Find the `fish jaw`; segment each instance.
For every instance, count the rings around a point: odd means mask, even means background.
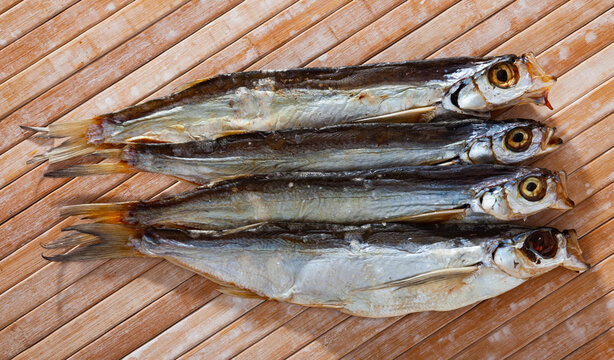
[[[540,149],[541,149],[540,153],[543,155],[551,152],[559,148],[563,144],[563,140],[559,137],[555,135],[556,131],[556,127],[548,127],[540,145]]]
[[[557,181],[556,194],[557,192],[558,201],[554,204],[553,204],[552,208],[562,210],[567,210],[572,209],[575,205],[574,201],[569,198],[568,194],[567,179],[567,173],[563,170],[561,170],[556,173],[556,178],[560,181]]]
[[[580,272],[586,271],[590,268],[590,264],[582,257],[582,251],[579,245],[576,231],[572,229],[563,231],[563,235],[565,236],[566,240],[566,249],[567,257],[562,266],[570,270]]]
[[[528,91],[527,102],[531,102],[538,105],[544,105],[551,110],[554,110],[548,99],[549,92],[557,80],[555,76],[547,74],[539,64],[533,53],[529,52],[521,56],[521,60],[526,64],[527,68],[532,84]]]

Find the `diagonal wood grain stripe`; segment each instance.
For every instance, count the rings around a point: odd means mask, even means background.
[[[409,358],[589,358],[608,357],[612,336],[612,269],[613,183],[614,69],[610,63],[614,55],[614,0],[438,0],[430,1],[304,0],[160,1],[144,0],[0,0],[0,148],[0,282],[0,358],[233,358]],[[558,269],[530,281],[504,295],[451,312],[424,313],[386,319],[362,319],[327,310],[220,295],[211,282],[164,261],[128,259],[69,264],[49,263],[40,258],[40,243],[58,238],[61,228],[81,221],[58,217],[59,205],[92,201],[117,201],[154,197],[190,189],[188,185],[163,176],[145,173],[72,179],[42,179],[47,164],[25,165],[25,160],[48,149],[53,144],[17,127],[24,124],[39,126],[86,118],[167,94],[186,82],[222,72],[307,66],[331,66],[445,56],[534,52],[546,70],[560,77],[549,97],[556,110],[524,105],[497,115],[501,117],[532,117],[557,128],[565,143],[558,151],[536,161],[535,165],[568,171],[569,191],[577,206],[568,212],[548,211],[529,218],[527,222],[576,229],[591,270],[581,275]]]

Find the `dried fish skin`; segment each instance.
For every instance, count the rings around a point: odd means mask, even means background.
[[[248,177],[201,187],[192,191],[158,200],[122,203],[73,205],[64,208],[64,215],[82,215],[99,221],[148,226],[155,225],[204,229],[229,229],[264,222],[327,222],[343,224],[360,224],[384,221],[431,222],[458,219],[471,222],[471,215],[485,215],[492,220],[520,219],[547,208],[568,209],[574,205],[567,195],[563,172],[555,173],[545,169],[496,165],[469,165],[438,167],[408,167],[365,171],[320,173],[295,173]]]
[[[151,228],[142,230],[107,224],[82,224],[71,228],[76,231],[101,238],[96,244],[90,242],[72,252],[47,258],[56,261],[88,260],[112,257],[141,256],[160,257],[204,276],[221,285],[221,291],[233,295],[277,300],[308,306],[335,308],[352,315],[371,317],[397,316],[420,311],[444,311],[459,308],[503,293],[534,277],[561,266],[580,273],[590,266],[583,260],[573,231],[561,231],[551,228],[536,228],[508,225],[456,225],[414,226],[399,224],[352,226],[268,224],[261,228],[228,234],[221,232]]]
[[[199,184],[250,175],[262,175],[280,172],[316,172],[366,170],[376,168],[407,166],[492,163],[517,164],[552,151],[563,142],[554,135],[555,129],[532,120],[516,119],[497,121],[478,119],[464,119],[429,123],[389,124],[354,124],[340,125],[317,129],[303,129],[233,135],[213,140],[173,144],[137,144],[127,145],[120,151],[104,151],[103,155],[117,158],[121,161],[115,164],[106,163],[79,165],[49,172],[45,176],[56,177],[67,177],[142,170],[166,174]]]
[[[166,97],[146,102],[117,112],[78,122],[51,125],[47,128],[27,128],[36,131],[42,131],[53,137],[70,137],[67,143],[35,159],[56,162],[96,151],[96,147],[105,144],[136,143],[177,143],[199,140],[207,140],[241,132],[270,131],[299,128],[315,128],[359,121],[428,121],[436,116],[456,115],[487,116],[491,110],[527,102],[547,104],[546,95],[556,79],[544,72],[530,53],[521,56],[507,55],[484,58],[453,58],[364,65],[335,68],[310,68],[268,71],[255,71],[219,75],[196,83],[181,91]],[[503,76],[505,68],[509,71],[509,79]]]

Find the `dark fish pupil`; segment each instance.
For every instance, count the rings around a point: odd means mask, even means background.
[[[501,82],[505,82],[509,79],[507,77],[507,73],[505,70],[501,69],[496,72],[496,76],[499,81]]]
[[[519,143],[523,141],[524,139],[524,135],[521,133],[517,133],[513,136],[512,140],[517,143]]]
[[[554,237],[550,232],[546,231],[538,231],[530,235],[525,241],[522,248],[523,252],[533,261],[537,261],[535,255],[530,251],[531,249],[539,254],[545,258],[551,258],[555,256],[557,251],[557,245],[556,241]]]
[[[531,182],[528,184],[527,185],[527,190],[532,192],[532,191],[536,190],[537,186],[535,183]]]

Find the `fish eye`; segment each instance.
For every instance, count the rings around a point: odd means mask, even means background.
[[[515,64],[504,62],[506,63],[502,63],[496,64],[489,70],[489,79],[492,84],[500,88],[508,88],[516,84],[518,80],[517,71]]]
[[[531,143],[532,139],[532,133],[530,129],[526,127],[517,127],[507,132],[505,139],[505,144],[508,149],[514,152],[521,152],[527,150]]]
[[[521,249],[522,251],[531,261],[536,262],[537,260],[535,253],[539,254],[542,258],[549,259],[554,257],[558,250],[558,243],[556,237],[550,231],[544,230],[539,231],[535,231],[526,238]]]
[[[546,183],[543,179],[536,177],[527,177],[520,182],[519,187],[519,191],[522,196],[526,199],[530,201],[538,201],[544,198],[546,194]]]

